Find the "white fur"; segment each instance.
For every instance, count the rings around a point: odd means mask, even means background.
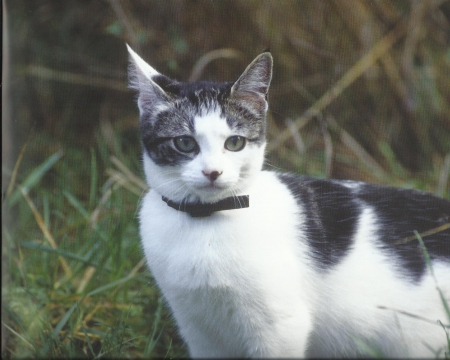
[[[263,172],[247,191],[251,200],[251,208],[216,213],[207,218],[194,218],[170,208],[161,201],[159,192],[151,190],[144,199],[141,212],[141,233],[143,237],[143,247],[151,270],[170,305],[181,331],[189,346],[192,357],[292,357],[304,354],[308,334],[312,327],[310,298],[314,298],[314,275],[309,276],[308,259],[303,257],[307,250],[297,237],[301,236],[296,228],[297,221],[295,201],[272,173]],[[266,188],[271,188],[270,193],[265,195]],[[280,198],[284,206],[280,207]]]
[[[183,337],[188,343],[191,357],[323,357],[338,356],[345,349],[347,356],[357,356],[359,347],[367,345],[389,356],[429,357],[433,355],[424,343],[436,350],[445,346],[445,333],[436,321],[448,322],[440,302],[433,280],[429,274],[416,286],[402,279],[383,253],[373,245],[376,220],[370,208],[365,209],[360,218],[355,244],[347,258],[329,273],[316,272],[309,257],[305,239],[298,226],[302,218],[297,205],[286,187],[270,172],[261,171],[247,190],[251,200],[249,208],[215,213],[208,218],[191,218],[188,214],[171,209],[162,201],[158,192],[152,189],[144,198],[140,215],[142,244],[150,268],[172,310]],[[434,270],[448,300],[450,294],[450,273],[447,265],[438,263]],[[394,311],[398,310],[429,319],[433,324]]]
[[[264,146],[259,147],[251,143],[247,144],[245,151],[231,152],[224,148],[225,141],[228,137],[239,134],[229,128],[225,120],[221,118],[218,112],[214,112],[195,118],[195,133],[194,137],[201,149],[200,153],[191,161],[187,164],[182,166],[173,166],[162,169],[153,163],[146,153],[144,153],[144,169],[148,184],[160,193],[174,201],[182,201],[188,194],[191,201],[200,200],[204,202],[213,202],[226,197],[235,195],[239,192],[243,191],[258,173],[262,166],[263,160]],[[223,173],[212,185],[203,172],[208,173],[215,170]]]
[[[448,322],[432,277],[428,273],[419,285],[412,284],[401,277],[399,271],[385,253],[374,246],[377,220],[371,208],[366,208],[361,215],[354,247],[349,256],[324,278],[318,291],[320,295],[315,306],[316,327],[311,338],[311,355],[315,357],[328,357],[335,354],[336,348],[345,349],[346,356],[357,356],[361,346],[367,346],[389,357],[431,357],[432,353],[425,344],[436,350],[445,346],[445,333],[436,320],[440,319],[444,324]],[[450,273],[448,265],[436,264],[435,271],[447,291],[446,297],[449,298]],[[398,312],[400,311],[423,317],[430,321],[420,320]],[[348,335],[354,336],[355,341],[345,340]]]
[[[316,271],[310,258],[305,235],[301,231],[302,212],[309,210],[299,208],[289,191],[271,172],[260,171],[263,156],[262,149],[255,147],[234,153],[224,150],[224,140],[232,134],[225,121],[215,112],[195,120],[196,140],[202,150],[194,160],[184,166],[161,170],[144,154],[145,170],[148,182],[153,189],[144,197],[140,214],[142,243],[149,266],[172,310],[178,325],[193,357],[301,357],[305,356],[324,357],[341,355],[356,356],[368,346],[389,356],[410,356],[427,357],[433,355],[425,344],[436,350],[445,346],[445,332],[435,321],[447,321],[432,278],[429,274],[416,286],[399,276],[399,272],[382,251],[374,246],[377,222],[372,210],[368,207],[361,213],[354,245],[347,258],[328,273]],[[188,193],[195,193],[204,201],[212,201],[228,192],[232,195],[250,194],[250,208],[219,212],[207,218],[195,218],[167,206],[161,199],[162,194],[178,202]],[[450,273],[446,265],[437,264],[435,272],[449,298]],[[202,170],[222,171],[215,188],[204,189],[209,183]],[[248,161],[253,164],[247,181],[242,182],[238,170]],[[402,311],[429,319],[432,324],[395,311]]]

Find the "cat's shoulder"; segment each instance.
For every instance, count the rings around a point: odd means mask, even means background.
[[[442,259],[450,264],[450,201],[422,191],[391,187],[346,180],[319,179],[288,173],[275,173],[276,177],[287,187],[301,209],[303,226],[308,234],[308,241],[319,264],[325,268],[330,268],[342,261],[354,245],[361,227],[371,224],[373,230],[370,236],[370,243],[394,259],[398,260],[407,275],[414,281],[418,281],[424,273],[426,265],[416,232],[422,239],[432,259]]]

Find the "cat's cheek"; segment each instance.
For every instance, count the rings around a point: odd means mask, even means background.
[[[259,149],[250,149],[245,153],[243,155],[239,160],[239,170],[241,177],[245,179],[250,177],[258,173],[262,168],[262,161],[258,160],[263,157],[262,156]]]

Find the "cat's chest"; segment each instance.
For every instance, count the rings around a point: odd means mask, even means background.
[[[300,273],[303,262],[299,258],[300,254],[305,253],[301,248],[302,244],[299,240],[298,211],[295,201],[286,189],[273,174],[263,172],[249,191],[250,199],[250,207],[246,209],[233,210],[218,212],[206,218],[193,218],[186,214],[167,207],[156,192],[149,192],[144,199],[140,215],[142,243],[149,265],[160,286],[195,288],[204,286],[215,287],[232,287],[240,283],[258,283],[263,278],[269,285],[271,281],[281,284]]]

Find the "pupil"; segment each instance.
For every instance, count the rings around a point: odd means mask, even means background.
[[[181,138],[182,146],[186,148],[189,148],[191,145],[191,139],[187,137],[183,137],[185,138]]]

